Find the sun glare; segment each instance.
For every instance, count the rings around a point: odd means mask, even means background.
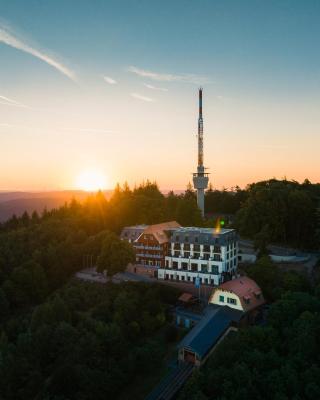
[[[90,192],[94,192],[100,190],[102,190],[106,188],[106,177],[101,172],[94,170],[88,170],[83,172],[78,176],[77,180],[76,185],[79,189],[84,190]]]

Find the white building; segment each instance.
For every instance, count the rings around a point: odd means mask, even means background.
[[[175,280],[190,282],[195,282],[198,277],[202,284],[214,285],[218,285],[231,278],[236,275],[238,259],[238,237],[236,231],[232,229],[222,229],[218,232],[210,228],[184,227],[175,230],[170,239],[170,245],[168,254],[165,258],[165,268],[158,269],[158,279]]]

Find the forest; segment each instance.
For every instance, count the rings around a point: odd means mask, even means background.
[[[128,185],[118,186],[108,201],[101,192],[90,196],[83,202],[72,201],[57,209],[14,217],[0,225],[0,397],[6,400],[32,399],[51,400],[117,398],[124,400],[124,391],[142,377],[147,379],[158,373],[177,332],[172,329],[169,310],[174,304],[179,294],[174,290],[163,286],[126,283],[120,285],[108,284],[104,286],[81,283],[73,279],[74,274],[83,268],[88,253],[101,271],[108,267],[108,275],[123,271],[128,263],[134,259],[133,249],[129,244],[120,240],[118,235],[124,226],[144,223],[149,224],[172,220],[186,226],[213,226],[214,220],[203,220],[197,207],[195,194],[190,185],[184,193],[163,195],[155,183],[146,182],[132,189]],[[319,372],[318,367],[320,292],[298,274],[280,271],[264,256],[255,266],[248,267],[246,273],[258,282],[272,306],[266,326],[254,327],[228,338],[200,374],[194,376],[181,395],[183,399],[210,399],[248,398],[252,392],[257,399],[317,399]],[[319,249],[319,185],[272,180],[254,184],[243,190],[217,192],[210,189],[206,196],[206,205],[211,214],[231,214],[235,217],[231,223],[243,235],[265,243],[276,242]]]
[[[231,334],[219,345],[202,369],[193,375],[179,396],[179,400],[214,400],[244,400],[248,399],[263,400],[315,400],[320,398],[320,359],[319,355],[320,343],[320,288],[319,283],[311,287],[304,277],[294,272],[284,272],[274,265],[267,257],[263,257],[245,272],[258,282],[271,305],[267,315],[267,320],[264,324],[250,327]]]
[[[163,361],[170,343],[177,335],[171,324],[168,309],[175,304],[179,291],[160,285],[148,285],[129,283],[100,285],[81,283],[74,280],[74,273],[83,268],[86,256],[90,254],[100,270],[107,268],[110,275],[123,270],[129,262],[134,260],[133,248],[127,243],[120,240],[118,234],[125,225],[129,224],[158,222],[169,219],[177,219],[187,224],[198,224],[201,220],[193,194],[163,196],[155,184],[147,182],[131,191],[126,185],[122,188],[118,187],[108,202],[100,192],[91,196],[83,203],[73,201],[58,209],[46,211],[41,215],[24,213],[20,218],[14,216],[0,227],[0,320],[1,326],[0,349],[0,399],[45,399],[49,400],[121,398],[122,392],[139,377],[155,376]]]
[[[285,245],[303,249],[320,249],[320,184],[313,184],[306,180],[301,184],[295,181],[270,179],[271,180],[250,184],[244,190],[237,187],[231,190],[215,191],[211,189],[206,194],[206,212],[216,215],[233,215],[233,226],[237,229],[241,236],[255,240],[266,245],[272,243]]]
[[[127,283],[120,285],[110,283],[103,285],[72,281],[57,291],[40,304],[32,308],[26,309],[4,322],[0,339],[0,388],[1,398],[10,400],[29,399],[63,400],[80,399],[120,399],[123,391],[139,377],[157,375],[167,351],[168,344],[175,338],[170,321],[169,306],[175,304],[178,294],[173,288],[158,284]]]

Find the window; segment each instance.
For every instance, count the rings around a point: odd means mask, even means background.
[[[208,245],[204,245],[203,247],[203,251],[206,252],[210,252],[210,246]]]
[[[191,270],[193,271],[197,271],[197,264],[195,263],[191,263]]]
[[[195,243],[198,243],[198,237],[195,237]]]
[[[212,265],[211,269],[211,273],[215,275],[218,275],[219,273],[219,271],[218,266],[214,265]]]
[[[185,242],[189,242],[189,237],[187,236],[185,236]]]
[[[193,258],[199,258],[200,257],[200,253],[194,253],[193,256]]]
[[[175,238],[176,241],[179,241],[179,235],[176,235]]]
[[[202,264],[201,267],[201,272],[205,273],[208,272],[208,268],[206,264]]]
[[[182,264],[181,265],[183,270],[187,270],[188,268],[188,263],[186,262],[182,262]]]
[[[177,269],[178,267],[178,262],[174,261],[173,261],[172,265],[173,263],[173,268]]]
[[[236,305],[237,304],[237,300],[232,298],[227,298],[227,303],[229,304]]]
[[[224,297],[225,296],[221,295],[219,297],[219,302],[223,302],[222,303],[224,302]]]
[[[200,245],[198,244],[194,244],[193,249],[194,251],[198,251],[199,253],[200,249]]]
[[[190,251],[190,244],[184,244],[184,250],[186,251]]]

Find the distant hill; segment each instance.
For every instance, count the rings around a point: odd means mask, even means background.
[[[6,221],[8,219],[14,214],[18,216],[22,215],[25,210],[30,214],[34,211],[37,211],[40,215],[45,208],[48,210],[59,207],[65,204],[65,202],[69,202],[74,198],[80,201],[84,200],[91,194],[87,192],[78,190],[68,190],[64,191],[31,192],[20,192],[18,191],[14,192],[0,191],[0,222]],[[103,192],[108,200],[112,194],[112,190],[107,190]],[[174,190],[175,194],[180,194],[185,191],[180,190]],[[169,194],[169,190],[162,190],[163,195]]]
[[[83,201],[89,196],[89,192],[72,190],[68,191],[37,192],[0,192],[0,223],[10,218],[13,214],[20,216],[25,210],[30,214],[34,211],[41,213],[45,208],[48,210],[62,206],[65,202],[69,202],[74,198],[79,201]],[[104,191],[107,198],[111,195],[112,191]]]

